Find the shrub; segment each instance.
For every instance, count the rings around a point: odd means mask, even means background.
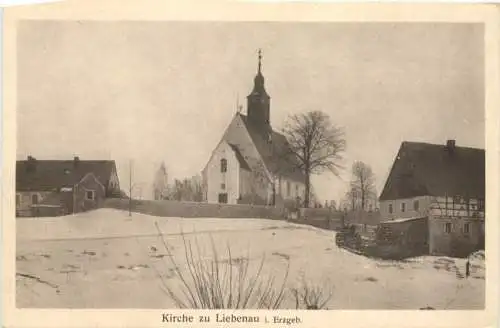
[[[375,278],[370,276],[370,277],[365,278],[364,280],[367,281],[372,282],[376,282],[379,280]]]
[[[310,310],[316,310],[323,309],[326,305],[333,295],[333,291],[325,286],[313,286],[309,284],[303,279],[300,288],[292,288],[292,293],[295,299],[296,309],[304,308]]]
[[[165,291],[178,307],[183,308],[206,309],[278,309],[285,296],[285,286],[288,276],[289,264],[287,260],[287,267],[282,282],[277,284],[274,276],[264,277],[262,273],[265,257],[262,258],[256,272],[252,275],[249,274],[250,262],[249,256],[236,258],[232,257],[231,248],[227,244],[227,259],[221,260],[212,237],[210,237],[212,253],[212,257],[208,260],[202,259],[199,245],[196,239],[194,245],[197,252],[193,252],[193,244],[182,235],[187,272],[186,274],[180,269],[171,250],[157,224],[157,229],[175,273],[181,281],[180,290],[176,290],[170,286],[165,279],[161,279]]]

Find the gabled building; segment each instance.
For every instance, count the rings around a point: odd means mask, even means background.
[[[261,68],[261,56],[259,52],[258,72],[254,79],[254,88],[247,98],[247,115],[236,113],[210,157],[202,172],[206,201],[213,203],[222,203],[235,204],[239,203],[267,205],[277,204],[286,200],[299,201],[304,199],[305,185],[305,174],[296,167],[297,160],[289,151],[290,147],[285,136],[273,130],[270,120],[270,98],[264,86],[264,78]]]
[[[484,247],[485,177],[485,151],[481,149],[455,146],[455,140],[449,140],[443,145],[413,142],[403,142],[400,148],[379,199],[381,216],[383,220],[393,220],[426,218],[428,222],[428,246],[430,254],[442,254],[447,255],[466,254],[478,248]]]
[[[28,160],[21,160],[16,162],[16,216],[50,216],[63,215],[90,210],[99,207],[104,198],[121,197],[118,175],[114,161],[108,161],[80,160],[77,156],[72,160],[38,160],[28,155]]]

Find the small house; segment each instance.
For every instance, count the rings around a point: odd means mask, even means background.
[[[403,142],[398,152],[380,197],[380,210],[383,221],[388,221],[412,218],[428,218],[428,253],[435,255],[451,255],[464,256],[484,246],[485,194],[485,151],[481,149],[457,146],[454,140],[448,140],[444,145],[414,142]],[[403,226],[407,226],[413,221],[405,221]]]
[[[120,197],[120,187],[115,162],[103,160],[80,160],[79,156],[71,160],[38,160],[29,155],[27,160],[21,160],[16,162],[16,216],[20,217],[41,216],[54,216],[65,215],[99,208],[105,198],[114,197]]]

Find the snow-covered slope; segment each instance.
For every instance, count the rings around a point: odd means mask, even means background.
[[[284,273],[287,263],[291,263],[288,286],[292,287],[304,278],[310,283],[333,291],[333,296],[327,305],[328,309],[417,309],[429,306],[438,309],[479,309],[484,307],[484,261],[477,255],[472,262],[472,277],[463,279],[466,261],[440,257],[421,257],[402,262],[392,262],[369,259],[337,248],[334,242],[334,232],[280,221],[257,219],[188,219],[152,217],[134,213],[130,218],[127,212],[107,209],[66,217],[21,219],[17,221],[17,307],[100,308],[166,308],[175,306],[161,289],[161,281],[174,284],[177,280],[156,227],[156,222],[181,268],[184,262],[183,232],[188,241],[199,243],[202,256],[211,256],[210,235],[223,261],[226,255],[226,246],[230,246],[232,259],[244,258],[249,254],[251,262],[257,266],[265,255],[265,272],[276,276],[278,281]],[[282,307],[294,308],[294,301],[288,297]]]

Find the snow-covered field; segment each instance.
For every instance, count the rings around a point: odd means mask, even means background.
[[[336,248],[334,241],[334,232],[280,221],[257,219],[189,219],[153,217],[134,213],[130,218],[127,212],[108,209],[60,218],[33,218],[17,220],[16,277],[17,307],[60,308],[174,308],[174,303],[161,288],[162,281],[173,286],[178,278],[175,274],[155,225],[157,223],[181,268],[184,261],[184,250],[181,232],[191,241],[197,240],[203,255],[212,255],[208,236],[214,240],[220,256],[224,258],[226,246],[230,245],[232,259],[241,258],[250,253],[251,266],[259,266],[261,257],[265,255],[265,272],[274,275],[279,283],[288,262],[291,269],[286,283],[291,288],[303,278],[324,290],[333,290],[333,295],[326,307],[330,309],[417,309],[427,307],[438,309],[483,309],[485,299],[484,261],[479,257],[473,258],[470,279],[463,279],[466,260],[426,256],[402,262],[394,262],[370,259]],[[296,308],[290,295],[281,307]]]

